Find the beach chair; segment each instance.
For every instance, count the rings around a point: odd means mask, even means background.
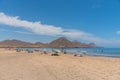
[[[51,56],[59,56],[59,54],[58,53],[55,53],[51,54]]]

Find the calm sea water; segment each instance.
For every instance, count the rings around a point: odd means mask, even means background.
[[[69,48],[65,49],[59,49],[62,50],[68,53],[73,54],[81,54],[83,51],[87,53],[86,55],[93,56],[100,56],[113,57],[119,57],[120,59],[120,48]],[[45,49],[41,48],[37,48],[37,49],[42,50],[50,51],[53,49],[49,48],[43,48]],[[33,49],[33,48],[32,47],[32,49]]]
[[[113,57],[120,57],[120,48],[77,48],[79,49],[75,48],[71,48],[73,49],[66,49],[67,52],[79,54],[84,51],[88,54],[86,55],[93,56],[100,56]]]

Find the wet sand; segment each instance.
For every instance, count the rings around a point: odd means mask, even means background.
[[[120,80],[120,58],[116,58],[100,57],[90,57],[86,56],[82,57],[74,57],[73,55],[65,54],[60,54],[60,56],[52,56],[49,54],[47,55],[36,52],[37,53],[31,53],[29,54],[25,52],[21,52],[19,53],[14,51],[10,51],[2,49],[0,49],[0,80]]]

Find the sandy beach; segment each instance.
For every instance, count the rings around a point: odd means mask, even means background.
[[[15,51],[9,51],[4,49],[0,49],[0,80],[120,80],[120,58],[116,58],[100,57],[92,57],[88,56],[80,57],[74,57],[73,55],[67,54],[60,54],[60,56],[52,56],[49,54],[46,55],[39,52],[31,53],[29,54],[25,52],[24,51],[19,53]]]

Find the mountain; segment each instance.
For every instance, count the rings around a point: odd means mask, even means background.
[[[49,44],[51,46],[49,47],[60,48],[84,48],[95,47],[95,46],[87,44],[81,43],[76,41],[72,42],[74,41],[70,41],[64,37],[61,37],[53,41]]]
[[[47,44],[41,43],[42,42],[38,42],[34,43],[34,46],[38,47],[42,47],[43,48],[47,47]]]
[[[59,48],[57,47],[62,48],[69,48],[72,44],[72,42],[67,39],[63,37],[61,37],[55,40],[50,43],[49,42],[50,47],[52,47]]]
[[[29,47],[33,46],[33,44],[29,42],[26,42],[18,40],[12,39],[14,40],[5,40],[0,42],[0,47]]]
[[[76,42],[72,42],[72,47],[77,48],[93,48],[98,46],[86,44],[84,43]]]
[[[39,42],[33,43],[23,41],[19,40],[14,40],[16,39],[10,40],[5,40],[0,42],[0,47],[33,47],[48,48],[89,48],[96,47],[95,44],[92,43],[88,44],[82,43],[75,41],[71,41],[65,38],[65,37],[61,37],[47,44]]]

